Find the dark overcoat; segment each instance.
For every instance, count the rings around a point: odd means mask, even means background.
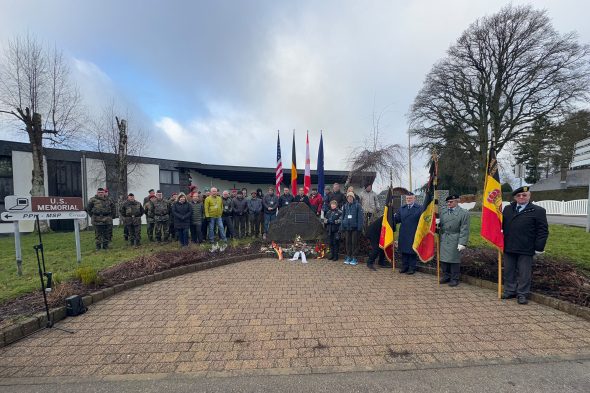
[[[407,204],[402,206],[398,212],[394,216],[394,220],[395,224],[400,223],[398,239],[398,248],[401,253],[408,254],[415,254],[413,248],[413,244],[417,226],[422,212],[422,206],[418,204],[414,204],[411,208]]]
[[[505,207],[503,211],[504,252],[528,255],[534,255],[536,251],[544,251],[549,232],[545,209],[530,202],[520,213],[516,213],[516,203],[514,202]]]

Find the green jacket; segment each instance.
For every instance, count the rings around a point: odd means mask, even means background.
[[[223,202],[221,196],[218,195],[214,197],[212,196],[207,197],[204,204],[205,214],[205,218],[218,218],[222,216],[223,210]]]
[[[141,218],[144,214],[144,210],[142,204],[138,201],[131,201],[127,200],[121,205],[120,212],[120,217],[124,225],[141,225]]]
[[[116,215],[116,207],[114,202],[110,198],[94,196],[89,201],[86,208],[87,213],[91,216],[92,220],[92,225],[112,225],[114,216]]]
[[[460,244],[466,246],[469,240],[470,217],[467,211],[457,206],[451,214],[446,207],[441,207],[439,216],[440,218],[440,261],[448,263],[460,263],[460,254],[456,247]]]

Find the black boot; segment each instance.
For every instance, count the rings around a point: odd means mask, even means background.
[[[103,243],[102,248],[106,250],[107,249],[109,249],[109,246],[108,241],[107,243]]]
[[[101,244],[96,244],[96,250],[101,250],[102,249]]]

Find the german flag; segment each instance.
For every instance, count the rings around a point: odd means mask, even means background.
[[[495,149],[492,143],[489,151],[487,163],[486,178],[485,178],[482,209],[481,229],[480,233],[482,237],[502,251],[504,247],[504,242],[502,228],[502,195]]]
[[[296,159],[295,138],[295,131],[293,131],[292,155],[291,174],[291,183],[292,193],[293,195],[297,195],[298,190],[297,189],[297,176]]]
[[[435,205],[439,202],[434,199],[434,193],[437,181],[437,165],[433,158],[429,171],[430,175],[427,187],[425,199],[423,204],[424,209],[420,217],[414,239],[413,248],[422,262],[429,262],[435,255],[435,234],[436,228]]]
[[[395,227],[393,217],[393,189],[390,185],[388,192],[385,204],[383,217],[382,220],[381,230],[379,243],[379,247],[384,250],[384,254],[389,262],[394,263],[394,235]]]

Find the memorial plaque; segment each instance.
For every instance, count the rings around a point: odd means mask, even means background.
[[[303,241],[325,240],[325,231],[320,220],[307,204],[303,203],[292,203],[279,210],[277,218],[270,223],[267,239],[272,241],[283,242],[292,242],[298,234]]]

